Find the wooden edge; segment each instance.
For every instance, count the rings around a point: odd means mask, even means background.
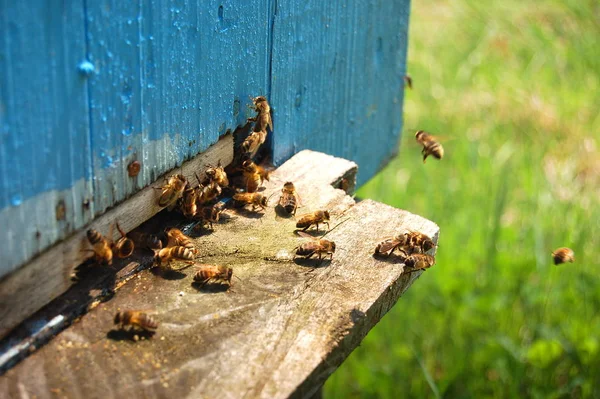
[[[90,224],[79,230],[63,241],[56,244],[29,262],[5,277],[0,282],[0,339],[6,336],[13,328],[42,307],[63,293],[72,285],[71,274],[75,267],[85,261],[91,255],[86,250],[91,248],[87,240],[86,231],[91,228],[107,236],[114,222],[118,220],[120,227],[128,233],[164,208],[158,206],[157,201],[160,191],[154,188],[162,186],[164,179],[174,173],[182,173],[191,181],[195,181],[194,172],[198,173],[204,170],[206,164],[215,164],[220,160],[223,165],[229,164],[233,159],[233,135],[227,134],[203,153],[179,167],[162,175],[155,183],[148,186],[97,218]]]

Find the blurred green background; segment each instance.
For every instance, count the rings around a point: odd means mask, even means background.
[[[359,197],[375,199],[423,216],[439,224],[441,231],[436,265],[422,276],[325,384],[325,398],[470,397],[600,397],[600,153],[600,2],[596,0],[494,1],[463,0],[447,1],[420,0],[412,2],[408,70],[414,80],[414,90],[406,90],[403,137],[399,156],[357,193]],[[444,137],[445,159],[422,162],[419,148],[414,141],[414,132],[419,128]],[[576,264],[553,266],[549,252],[560,246],[570,246],[576,253]]]

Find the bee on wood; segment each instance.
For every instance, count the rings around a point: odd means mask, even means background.
[[[137,247],[150,249],[153,250],[162,249],[163,246],[161,241],[158,236],[151,234],[136,232],[132,232],[128,234],[132,239]]]
[[[435,247],[433,240],[425,234],[418,232],[414,231],[410,231],[405,234],[406,239],[406,243],[411,249],[411,253],[417,252],[424,253]]]
[[[246,138],[242,144],[242,148],[244,152],[253,156],[257,152],[259,147],[266,141],[266,137],[267,135],[266,131],[255,131]]]
[[[117,229],[121,235],[121,238],[115,242],[112,246],[113,253],[116,253],[119,258],[126,258],[130,256],[133,252],[135,246],[133,240],[127,237],[125,232],[119,226],[118,222],[116,222]]]
[[[404,248],[408,242],[408,239],[406,233],[402,233],[397,235],[393,237],[387,238],[381,242],[376,246],[374,254],[377,255],[384,255],[389,256],[397,249],[405,254]]]
[[[406,84],[407,87],[412,90],[413,87],[412,80],[411,76],[407,74],[407,75],[404,76],[404,80]]]
[[[195,274],[193,278],[194,282],[200,286],[209,285],[213,285],[230,286],[233,273],[232,268],[224,266],[213,265],[207,264],[199,264],[199,267]]]
[[[193,188],[188,184],[183,194],[181,205],[181,211],[183,215],[187,218],[192,218],[196,215],[197,209],[197,198],[198,190],[195,188]]]
[[[178,174],[172,176],[168,179],[167,184],[161,188],[162,192],[158,202],[159,206],[163,207],[167,207],[170,212],[176,205],[179,198],[181,198],[187,185],[187,179],[182,174]]]
[[[279,205],[289,214],[295,215],[298,205],[299,201],[299,197],[295,188],[294,184],[291,182],[286,182],[283,187],[282,191],[282,195],[280,197],[279,201]]]
[[[213,223],[218,223],[220,219],[220,216],[223,211],[224,203],[220,202],[212,206],[208,206],[201,208],[198,214],[201,220],[201,228],[207,223],[209,224],[211,229],[213,229]]]
[[[220,195],[222,191],[220,186],[215,181],[211,181],[206,185],[200,185],[198,189],[199,193],[197,197],[197,206],[201,206],[214,200]]]
[[[243,174],[244,179],[246,183],[246,191],[250,193],[255,192],[262,184],[265,180],[269,181],[271,172],[267,171],[263,168],[257,165],[250,159],[246,159],[242,164]]]
[[[273,132],[273,125],[271,115],[271,109],[269,104],[267,100],[264,96],[259,96],[252,99],[253,103],[253,108],[257,111],[257,116],[249,119],[256,122],[253,131],[258,132],[264,131],[266,135],[267,127]]]
[[[325,210],[326,211],[318,210],[317,211],[304,215],[300,218],[296,224],[296,228],[302,228],[305,232],[310,226],[315,225],[317,230],[319,229],[319,223],[326,224],[329,230],[329,224],[330,216],[329,211]]]
[[[217,183],[221,187],[226,187],[230,184],[226,173],[219,159],[217,167],[208,165],[205,173],[210,180]]]
[[[444,151],[442,145],[437,141],[435,137],[424,131],[420,130],[415,135],[417,142],[423,146],[422,152],[423,156],[423,163],[425,163],[428,156],[431,155],[438,159],[443,159]]]
[[[125,329],[125,327],[129,327],[129,329],[136,329],[150,331],[156,330],[158,327],[158,323],[149,315],[145,313],[140,311],[135,311],[128,310],[122,311],[116,313],[114,320],[114,324],[119,325],[121,329]]]
[[[335,242],[324,239],[315,240],[313,238],[312,240],[304,243],[294,249],[295,252],[294,259],[298,256],[308,259],[314,255],[318,255],[318,259],[321,260],[323,255],[328,256],[332,259],[334,252],[335,254],[336,246]]]
[[[414,269],[413,271],[424,269],[428,269],[435,264],[435,259],[433,256],[426,254],[420,254],[412,254],[405,258],[404,263],[405,265]]]
[[[166,247],[183,247],[189,250],[195,255],[198,251],[194,244],[192,240],[179,229],[174,227],[170,227],[165,229],[165,233],[167,237],[168,242]]]
[[[97,231],[93,229],[89,229],[86,233],[88,240],[93,247],[94,259],[96,263],[101,264],[112,265],[113,253],[110,241],[108,240]]]
[[[155,251],[155,258],[154,258],[156,266],[161,266],[170,267],[171,259],[178,259],[190,262],[188,261],[193,261],[194,257],[194,252],[187,248],[180,246],[172,246],[174,247],[169,247],[158,250]]]
[[[569,262],[573,263],[575,261],[574,252],[572,249],[566,247],[562,247],[555,250],[552,254],[553,260],[555,265],[561,264],[564,263]]]
[[[233,197],[234,200],[244,204],[245,205],[252,205],[252,211],[255,211],[258,206],[263,210],[267,208],[267,197],[259,193],[236,193]]]

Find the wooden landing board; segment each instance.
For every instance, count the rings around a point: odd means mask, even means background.
[[[244,397],[255,398],[310,397],[361,341],[366,334],[396,302],[421,273],[403,273],[403,264],[372,258],[373,247],[383,238],[403,229],[422,231],[437,240],[439,229],[435,224],[416,215],[369,200],[357,203],[342,190],[334,188],[343,179],[352,180],[357,172],[355,163],[309,151],[303,151],[281,166],[274,174],[264,193],[275,203],[284,181],[295,182],[304,206],[298,210],[298,216],[317,209],[329,209],[332,213],[331,227],[338,226],[325,237],[336,242],[337,249],[332,261],[292,260],[292,250],[306,239],[293,234],[296,220],[277,216],[272,206],[263,214],[241,209],[228,209],[223,221],[215,226],[214,232],[201,235],[195,240],[200,251],[198,262],[230,265],[234,271],[233,287],[227,292],[200,291],[191,286],[193,268],[167,274],[144,270],[122,287],[111,300],[102,303],[39,350],[0,377],[0,397],[149,397]],[[124,309],[150,309],[161,324],[153,338],[133,342],[128,335],[113,329],[113,314]],[[436,272],[434,267],[425,274]]]
[[[55,245],[28,263],[0,280],[0,339],[4,336],[23,320],[66,291],[72,284],[71,275],[75,267],[89,257],[90,253],[84,251],[91,248],[86,237],[86,230],[92,228],[107,236],[115,220],[128,233],[161,210],[156,201],[159,191],[154,188],[162,186],[164,180],[162,176],[158,182],[141,190],[118,206],[110,210],[65,240]],[[233,159],[233,134],[227,134],[204,153],[185,163],[175,173],[182,173],[189,179],[195,181],[194,172],[198,173],[205,169],[205,164],[216,164],[219,160],[226,165]],[[114,230],[115,238],[119,234]]]

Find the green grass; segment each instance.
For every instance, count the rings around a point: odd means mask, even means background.
[[[421,215],[437,223],[441,230],[436,265],[422,276],[324,386],[326,398],[369,397],[393,398],[404,397],[600,397],[600,4],[596,0],[534,1],[423,0],[412,3],[408,69],[414,81],[414,90],[405,92],[404,127],[400,156],[358,192],[358,196],[372,198]],[[424,165],[413,137],[418,128],[453,139],[443,142],[447,154],[442,161],[431,159]],[[576,252],[576,263],[554,267],[549,253],[559,246],[569,246]]]

